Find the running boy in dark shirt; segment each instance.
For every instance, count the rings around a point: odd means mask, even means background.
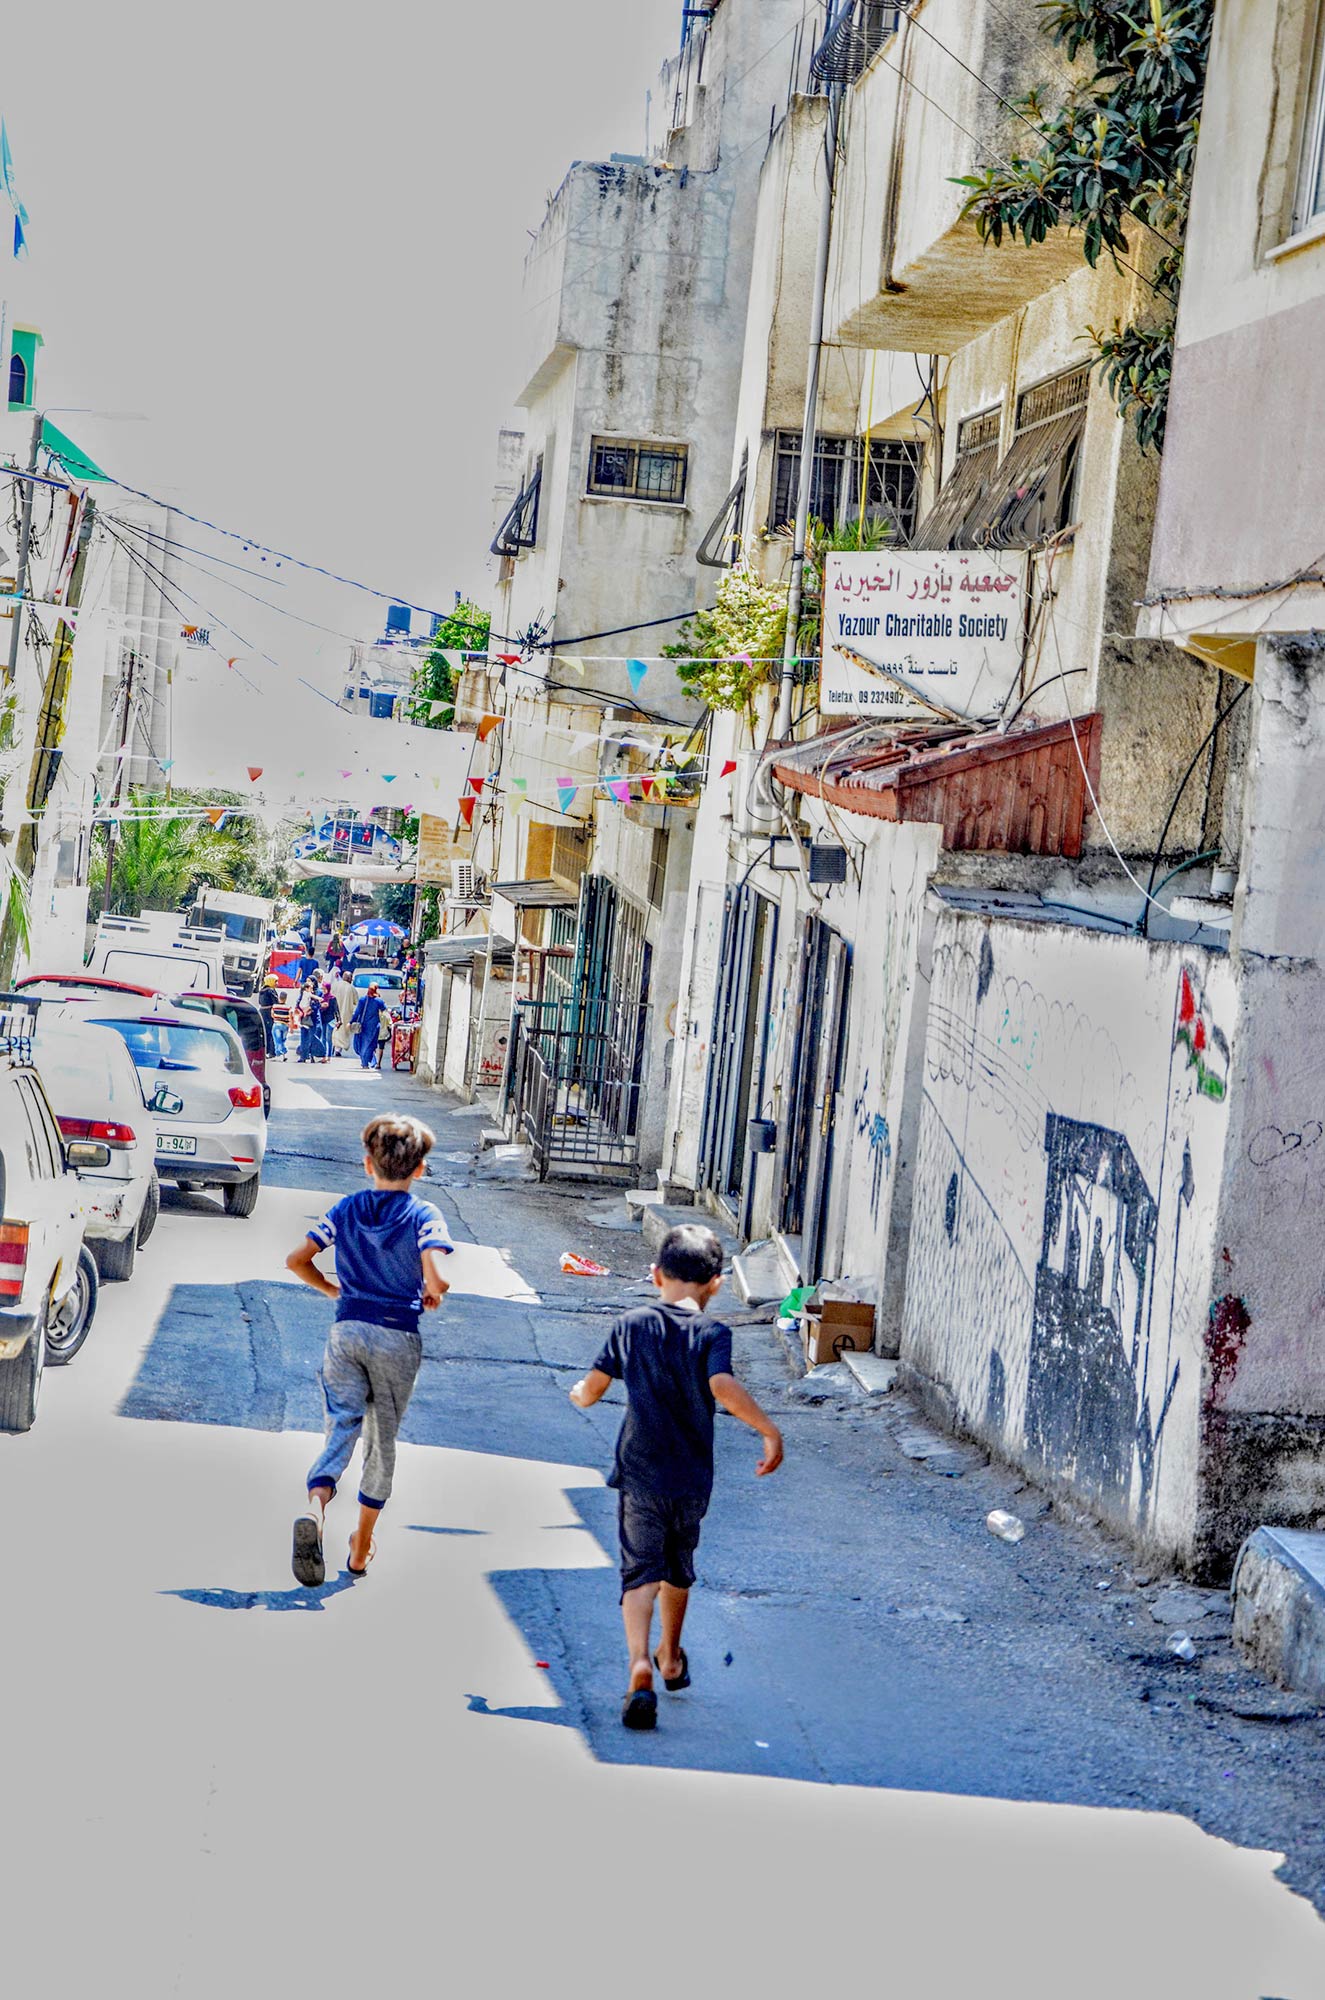
[[[326,1441],[307,1478],[308,1506],[293,1525],[292,1569],[301,1585],[316,1587],[325,1581],[323,1530],[325,1513],[361,1433],[365,1437],[358,1524],[349,1542],[349,1574],[361,1578],[374,1554],[374,1530],[392,1487],[398,1431],[413,1389],[422,1356],[420,1311],[437,1307],[448,1289],[441,1261],[453,1248],[439,1210],[412,1193],[412,1183],[423,1174],[435,1135],[416,1118],[389,1114],[373,1118],[363,1130],[364,1170],[373,1185],[340,1199],[287,1258],[287,1269],[338,1304],[322,1367]],[[317,1256],[335,1245],[337,1280],[328,1279],[316,1266]]]
[[[623,1381],[628,1401],[609,1484],[618,1488],[623,1614],[631,1669],[621,1717],[626,1728],[644,1730],[656,1727],[657,1697],[652,1685],[655,1664],[669,1692],[690,1686],[688,1660],[680,1639],[694,1577],[694,1557],[712,1489],[715,1404],[759,1432],[765,1443],[757,1474],[773,1473],[783,1460],[783,1441],[777,1428],[732,1374],[731,1331],[705,1311],[722,1282],[722,1251],[711,1230],[691,1223],[668,1232],[651,1273],[662,1303],[632,1311],[617,1321],[589,1373],[569,1391],[572,1402],[584,1410],[600,1400],[615,1378]],[[653,1606],[660,1598],[660,1648],[650,1661]]]

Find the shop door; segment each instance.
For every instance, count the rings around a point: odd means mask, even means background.
[[[743,1233],[747,1225],[752,1176],[747,1126],[762,1100],[765,1077],[768,1013],[777,930],[777,908],[768,899],[743,885],[727,891],[701,1134],[700,1169],[702,1183],[732,1207]]]
[[[782,1152],[781,1227],[786,1235],[801,1238],[800,1268],[805,1283],[819,1278],[831,1192],[835,1123],[844,1062],[850,979],[850,947],[816,916],[809,916],[805,924],[786,1121]]]

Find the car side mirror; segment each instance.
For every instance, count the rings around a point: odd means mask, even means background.
[[[66,1147],[66,1162],[70,1169],[85,1169],[104,1168],[110,1165],[111,1153],[109,1146],[103,1143],[90,1141],[70,1141]]]
[[[165,1115],[177,1115],[184,1110],[184,1100],[179,1094],[170,1090],[167,1085],[161,1084],[148,1102],[148,1110]]]

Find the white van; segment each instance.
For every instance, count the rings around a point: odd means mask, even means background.
[[[169,993],[189,990],[221,993],[225,991],[221,934],[217,931],[187,930],[180,926],[173,935],[159,920],[164,913],[153,912],[142,918],[101,917],[86,971],[124,983]]]

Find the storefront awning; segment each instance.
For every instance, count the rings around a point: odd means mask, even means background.
[[[549,878],[527,881],[493,882],[492,895],[501,897],[517,909],[530,910],[578,906],[579,892]]]
[[[850,811],[896,822],[928,822],[942,825],[944,846],[952,850],[1008,852],[1077,858],[1093,790],[1098,791],[1101,716],[1096,714],[1010,729],[973,732],[923,726],[865,725],[831,730],[805,744],[791,745],[774,760],[774,776],[787,787]]]

